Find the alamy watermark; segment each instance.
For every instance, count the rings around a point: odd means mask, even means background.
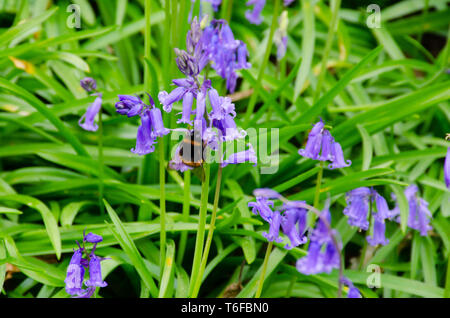
[[[81,27],[81,10],[80,5],[76,4],[71,4],[67,7],[66,12],[71,13],[68,17],[66,21],[66,24],[68,28],[75,28],[80,29]]]

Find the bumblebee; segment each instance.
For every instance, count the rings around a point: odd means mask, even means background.
[[[190,132],[186,134],[180,145],[178,154],[184,164],[190,167],[194,168],[193,173],[199,177],[203,182],[204,178],[203,164],[205,160],[204,155],[204,151],[206,147],[206,142],[202,140],[200,132],[195,130],[191,130]],[[201,168],[201,173],[200,170],[196,168]]]

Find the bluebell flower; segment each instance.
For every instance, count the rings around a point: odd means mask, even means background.
[[[258,25],[262,23],[262,20],[261,13],[265,6],[266,2],[266,0],[250,0],[245,4],[248,6],[253,5],[253,6],[252,10],[248,10],[245,12],[245,16],[250,23]]]
[[[95,118],[100,110],[102,105],[102,94],[98,92],[97,96],[92,105],[87,108],[86,112],[80,119],[78,123],[80,127],[81,127],[85,130],[90,131],[97,131],[98,127],[98,126],[95,122]]]
[[[154,145],[156,142],[156,136],[152,132],[152,126],[150,112],[147,108],[141,115],[141,124],[138,128],[137,136],[136,141],[136,147],[131,149],[132,152],[139,155],[144,155],[153,152],[155,149]]]
[[[255,167],[257,163],[257,157],[255,152],[251,144],[246,145],[250,148],[247,150],[243,151],[235,153],[234,153],[221,163],[221,166],[224,167],[228,165],[229,164],[238,164],[248,162],[254,163]]]
[[[324,128],[325,125],[322,119],[314,125],[308,136],[308,140],[304,149],[300,149],[298,152],[301,156],[310,158],[314,160],[327,161],[332,161],[328,168],[333,169],[347,167],[351,165],[351,161],[344,159],[342,148],[340,144],[334,140],[331,134],[328,130]]]
[[[306,243],[307,241],[306,233],[307,217],[307,209],[299,208],[294,205],[288,203],[283,206],[284,212],[281,222],[282,229],[283,231],[289,239],[291,244],[286,244],[285,247],[287,249],[292,249],[292,248]]]
[[[362,298],[362,297],[359,291],[348,278],[344,277],[341,280],[342,283],[349,288],[348,293],[348,298]]]
[[[83,249],[80,247],[79,249],[75,250],[67,269],[67,273],[65,281],[65,289],[68,294],[73,295],[80,295],[84,293],[83,286],[83,282],[85,270],[82,264],[83,254]]]
[[[278,243],[282,242],[283,240],[279,235],[280,228],[281,224],[281,215],[279,211],[273,211],[267,221],[270,224],[269,233],[265,232],[263,232],[263,236],[269,241],[274,241]]]
[[[370,200],[372,200],[372,190],[366,187],[361,187],[351,191],[346,194],[347,207],[345,207],[343,211],[344,215],[348,216],[348,223],[353,226],[356,226],[363,230],[367,230],[369,227],[369,223],[368,219],[369,209]]]
[[[103,239],[102,236],[94,234],[90,232],[91,233],[89,233],[83,237],[83,241],[85,242],[96,243],[102,242]]]
[[[142,112],[144,105],[143,101],[138,97],[137,96],[125,95],[118,95],[119,100],[120,101],[115,103],[116,112],[122,115],[126,115],[129,117],[137,116],[138,115]]]
[[[92,253],[91,252],[89,263],[89,280],[86,281],[85,284],[88,287],[106,287],[107,283],[102,279],[101,268],[101,264],[99,263],[103,260],[101,258]]]
[[[96,80],[90,77],[85,77],[87,78],[83,78],[80,82],[81,87],[88,92],[94,91],[97,89],[97,85]]]
[[[94,294],[96,287],[104,287],[108,284],[102,280],[100,261],[106,260],[95,255],[96,244],[104,240],[101,236],[89,232],[86,236],[84,231],[83,233],[83,248],[77,243],[79,248],[75,250],[67,269],[67,275],[65,281],[65,288],[67,293],[78,298],[89,298]],[[90,253],[87,252],[84,246],[85,242],[93,243],[94,245]],[[84,282],[87,289],[82,289],[85,273],[85,269],[89,269],[89,279]],[[86,253],[86,258],[83,257],[83,253]]]
[[[448,147],[447,152],[445,159],[444,166],[444,177],[446,186],[450,189],[450,147]]]
[[[375,246],[380,244],[381,245],[385,245],[389,243],[389,240],[385,238],[385,229],[386,225],[385,224],[385,220],[377,217],[374,217],[374,222],[373,235],[371,236],[366,237],[367,240],[370,245]]]
[[[221,5],[222,1],[223,0],[202,0],[210,3],[211,3],[212,6],[214,11],[217,11],[219,6]]]
[[[256,202],[249,202],[247,207],[251,207],[254,214],[256,215],[260,214],[259,215],[268,223],[272,213],[273,213],[271,207],[273,208],[274,206],[274,202],[270,200],[263,196],[257,196],[256,198]]]
[[[427,236],[428,231],[432,229],[431,225],[429,224],[432,217],[431,213],[428,208],[428,202],[426,201],[418,195],[418,188],[414,183],[405,189],[404,193],[406,197],[409,204],[409,213],[407,225],[411,228],[416,230],[420,232],[421,236]],[[400,223],[400,210],[397,203],[395,208],[391,212],[391,217],[397,216],[396,222]],[[396,195],[393,195],[394,200]]]

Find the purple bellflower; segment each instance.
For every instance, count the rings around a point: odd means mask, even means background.
[[[305,149],[301,149],[297,152],[302,156],[310,158],[314,160],[327,161],[333,162],[329,165],[329,169],[333,169],[347,167],[351,165],[351,161],[344,159],[342,148],[339,143],[335,141],[331,134],[328,130],[324,128],[325,126],[322,120],[321,120],[315,124],[309,134]]]
[[[335,230],[331,230],[329,227],[331,223],[331,215],[329,211],[329,205],[327,202],[326,206],[321,213],[322,217],[316,222],[316,227],[312,232],[310,238],[310,242],[308,250],[308,255],[297,260],[296,267],[298,271],[306,275],[322,273],[331,273],[332,269],[339,268],[340,260],[340,255],[339,251],[334,244],[333,238],[336,234]],[[325,219],[328,224],[324,223],[323,219]]]
[[[420,232],[421,236],[427,236],[428,231],[432,229],[431,225],[429,225],[430,220],[432,217],[431,213],[428,208],[428,202],[418,196],[418,188],[414,183],[405,189],[404,193],[406,197],[409,204],[409,213],[407,225],[411,228],[416,230]],[[398,205],[391,211],[391,217],[397,216],[396,222],[400,223],[400,210]],[[393,198],[395,199],[395,195],[393,194]]]
[[[96,80],[90,77],[85,77],[87,78],[83,78],[80,82],[81,87],[88,92],[95,91],[96,91],[97,87]]]
[[[94,254],[97,244],[103,240],[102,236],[91,233],[86,234],[83,231],[83,248],[78,243],[79,249],[75,250],[68,267],[65,282],[65,288],[67,293],[78,298],[89,298],[94,294],[96,287],[104,287],[108,284],[102,280],[101,269],[100,263],[103,259]],[[88,254],[84,246],[85,242],[93,243],[94,245],[90,253]],[[83,284],[86,268],[89,272],[89,279],[84,282],[87,289],[83,289]],[[82,257],[84,252],[87,257]]]
[[[65,281],[65,288],[67,293],[71,295],[77,296],[81,295],[85,292],[82,288],[85,270],[82,264],[82,260],[83,248],[80,247],[79,249],[75,250],[67,269],[67,275]]]
[[[139,155],[143,155],[151,153],[155,150],[156,138],[169,134],[170,130],[164,127],[161,110],[155,106],[153,98],[148,94],[150,105],[146,105],[139,97],[127,95],[119,95],[119,102],[115,103],[116,111],[120,114],[130,117],[139,115],[141,119],[141,124],[138,128],[136,142],[136,147],[131,149],[131,152]]]
[[[286,244],[285,247],[288,250],[292,248],[306,243],[307,239],[306,235],[307,209],[299,208],[292,204],[286,203],[283,207],[285,211],[281,221],[282,230],[290,240],[291,244]]]
[[[95,122],[95,118],[99,111],[100,111],[102,103],[102,94],[98,93],[97,97],[94,101],[92,105],[87,108],[86,112],[80,119],[78,123],[80,127],[81,127],[85,130],[90,131],[97,131],[98,127],[98,126]]]
[[[255,167],[257,163],[257,157],[255,152],[251,144],[246,144],[249,148],[248,150],[242,151],[231,155],[225,160],[221,163],[221,166],[224,167],[228,165],[229,164],[238,164],[248,162],[253,162]]]

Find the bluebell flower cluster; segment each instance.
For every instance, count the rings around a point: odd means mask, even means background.
[[[140,116],[141,120],[141,124],[138,128],[136,142],[136,147],[131,149],[132,152],[139,155],[143,155],[151,153],[154,151],[157,137],[162,137],[170,132],[170,130],[164,127],[161,110],[156,107],[152,97],[148,95],[150,105],[145,104],[138,96],[124,95],[118,95],[119,100],[115,105],[117,113],[129,117]]]
[[[65,289],[67,293],[78,298],[90,298],[94,293],[97,287],[106,287],[107,283],[103,280],[101,270],[101,261],[105,260],[105,258],[98,257],[95,253],[96,246],[103,240],[102,236],[91,233],[87,234],[83,233],[83,247],[77,241],[78,249],[75,250],[68,267],[65,282]],[[94,244],[90,252],[89,253],[85,247],[86,242]],[[90,277],[85,281],[85,273],[87,269]],[[83,288],[83,284],[88,288]]]
[[[302,156],[310,158],[314,160],[327,161],[331,161],[331,164],[329,166],[330,169],[342,168],[347,167],[351,165],[351,161],[344,159],[343,151],[341,145],[337,142],[334,139],[330,132],[325,128],[325,125],[321,118],[321,120],[315,124],[309,134],[307,142],[305,149],[301,149],[297,152]]]
[[[200,73],[208,63],[212,62],[212,66],[219,74],[227,79],[227,88],[234,91],[236,78],[235,69],[250,67],[246,61],[247,53],[244,43],[235,39],[227,23],[222,20],[214,20],[204,29],[195,17],[186,38],[186,51],[178,49],[175,50],[177,56],[176,60],[178,68],[186,77],[171,81],[177,87],[169,93],[163,90],[159,93],[158,98],[166,112],[170,113],[174,103],[182,101],[182,108],[181,117],[176,123],[193,126],[193,130],[187,130],[198,132],[204,142],[210,149],[217,150],[221,143],[243,138],[247,135],[244,130],[238,128],[234,119],[236,114],[234,105],[229,97],[220,97],[218,91],[212,87],[210,79],[201,78]],[[227,159],[222,162],[222,166],[246,162],[256,163],[257,159],[253,148],[249,145],[249,149],[243,152],[229,155]],[[171,168],[181,171],[185,171],[193,168],[184,164],[177,149],[174,157],[169,164]],[[207,99],[211,107],[211,111],[207,111]]]
[[[389,240],[385,238],[385,220],[392,217],[391,212],[384,197],[377,193],[376,189],[364,187],[362,187],[349,191],[346,195],[347,206],[343,211],[344,215],[348,216],[348,222],[350,225],[358,227],[362,230],[369,231],[369,219],[372,214],[374,218],[373,235],[366,238],[370,245],[374,246],[379,245],[384,245],[388,244]],[[376,207],[377,211],[372,213],[373,207]]]
[[[280,231],[289,238],[290,244],[285,245],[286,250],[304,244],[309,241],[308,254],[304,257],[297,260],[296,265],[297,270],[305,275],[310,275],[322,273],[331,273],[333,269],[338,269],[342,266],[341,257],[341,253],[342,245],[338,239],[338,235],[337,231],[331,228],[331,215],[329,209],[329,199],[325,204],[323,211],[318,211],[305,203],[305,201],[289,201],[276,191],[268,188],[262,188],[260,189],[255,189],[253,194],[256,198],[256,202],[249,202],[247,206],[251,207],[254,214],[259,214],[263,220],[269,223],[269,233],[263,232],[263,236],[269,241],[273,241],[279,243],[283,241],[280,235]],[[348,287],[348,298],[360,298],[362,297],[359,291],[349,279],[340,275],[340,282]],[[308,228],[307,223],[308,213],[313,211],[319,217],[314,228]],[[279,200],[284,203],[280,208],[276,209],[275,204],[273,200]]]
[[[80,127],[81,127],[85,130],[90,131],[97,131],[98,126],[95,122],[95,118],[99,112],[101,108],[102,104],[102,94],[97,91],[97,86],[96,82],[93,78],[87,77],[80,81],[81,87],[88,92],[94,92],[90,95],[97,96],[92,105],[88,107],[84,115],[80,119],[78,123]]]

